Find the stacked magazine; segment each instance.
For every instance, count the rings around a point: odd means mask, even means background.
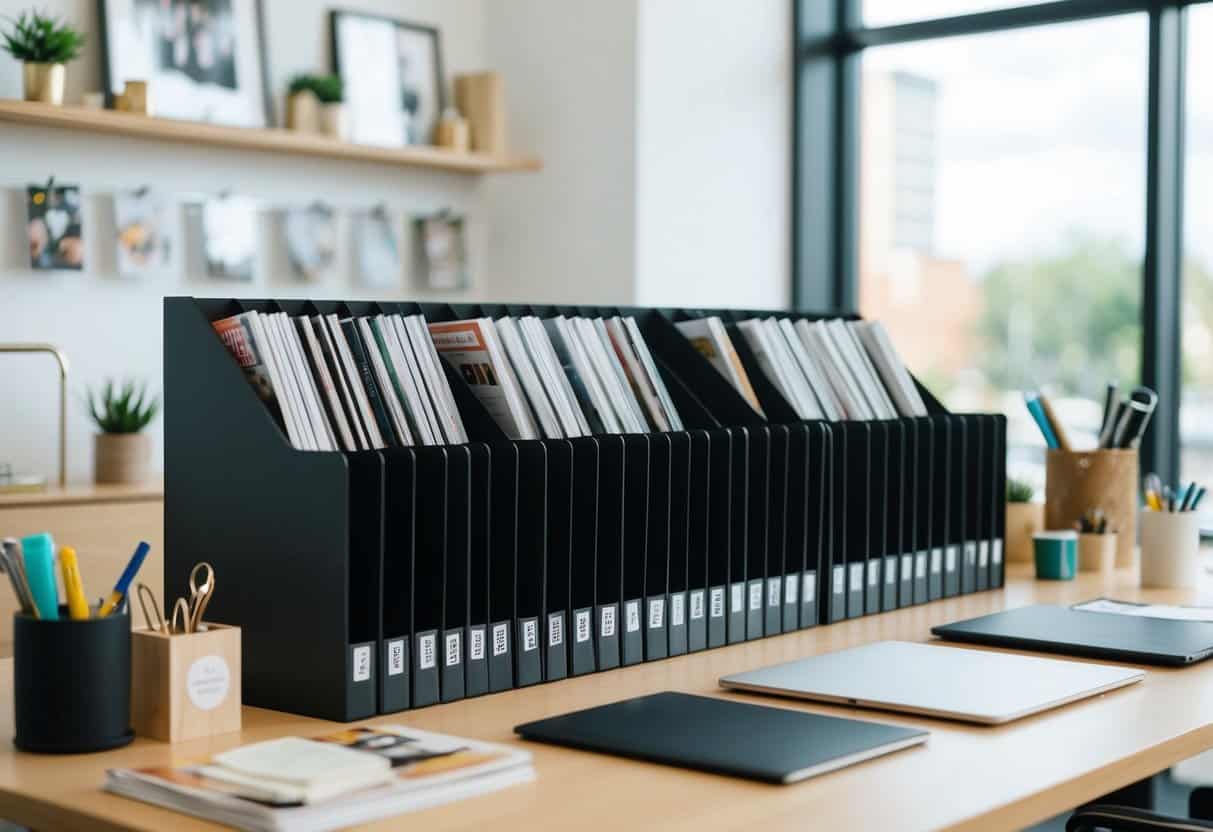
[[[317,451],[350,451],[406,446],[466,443],[467,437],[444,370],[422,316],[381,315],[341,318],[335,314],[291,317],[286,314],[249,312],[213,322],[213,327],[286,432],[293,448]]]
[[[356,727],[310,739],[289,737],[236,748],[184,766],[109,770],[105,787],[108,791],[240,829],[285,832],[342,828],[491,792],[535,779],[530,753],[512,748],[397,726]]]
[[[682,430],[682,423],[634,318],[555,317],[543,320],[533,316],[471,319],[428,324],[435,349],[453,366],[510,439],[565,438],[607,433],[640,433]]]
[[[736,326],[763,372],[802,419],[849,420],[869,420],[927,416],[927,409],[914,381],[882,325],[878,321],[842,320],[793,321],[769,317],[742,320]],[[717,316],[678,322],[676,326],[758,413],[763,412],[725,325]]]

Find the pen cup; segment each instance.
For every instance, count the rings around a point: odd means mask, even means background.
[[[60,609],[60,620],[40,620],[22,613],[15,614],[13,654],[15,729],[14,744],[23,751],[46,753],[84,753],[121,747],[133,739],[130,716],[131,659],[130,616],[124,613],[85,620],[70,620],[66,605]]]
[[[239,627],[207,623],[204,630],[192,633],[169,634],[146,629],[135,630],[132,634],[134,693],[132,703],[133,723],[138,736],[169,742],[175,742],[239,731],[241,727],[241,632]]]
[[[1095,572],[1108,573],[1114,571],[1118,535],[1114,533],[1097,534],[1093,533],[1080,533],[1078,539],[1078,569],[1083,572]]]
[[[1086,511],[1096,508],[1102,509],[1106,515],[1109,531],[1116,532],[1118,537],[1115,561],[1117,569],[1134,565],[1138,500],[1138,451],[1133,449],[1102,449],[1091,451],[1072,451],[1048,450],[1046,457],[1045,527],[1049,529],[1069,529],[1079,522]]]
[[[1143,511],[1141,515],[1141,586],[1149,588],[1193,589],[1197,586],[1200,574],[1199,559],[1200,528],[1199,515],[1195,512],[1167,512]]]

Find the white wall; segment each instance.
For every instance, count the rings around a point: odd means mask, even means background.
[[[640,3],[638,34],[636,173],[636,302],[641,305],[720,306],[786,308],[790,302],[791,76],[791,12],[789,4],[775,0],[739,4],[733,0],[658,0]]]

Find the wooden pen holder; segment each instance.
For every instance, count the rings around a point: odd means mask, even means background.
[[[1071,529],[1089,509],[1102,509],[1106,516],[1109,530],[1117,533],[1115,565],[1118,569],[1135,565],[1136,527],[1139,473],[1138,451],[1134,449],[1103,449],[1091,451],[1048,450],[1046,458],[1045,528],[1049,530]]]
[[[169,742],[177,742],[241,730],[241,628],[216,624],[205,624],[206,629],[194,633],[169,635],[155,630],[141,629],[132,632],[132,650],[131,716],[136,735]]]

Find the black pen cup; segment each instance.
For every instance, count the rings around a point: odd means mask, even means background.
[[[131,626],[129,614],[116,612],[104,618],[70,620],[66,607],[61,608],[59,621],[41,620],[18,612],[14,617],[14,670],[15,746],[24,751],[44,753],[81,753],[113,749],[127,744],[134,738],[130,715],[131,655]]]

